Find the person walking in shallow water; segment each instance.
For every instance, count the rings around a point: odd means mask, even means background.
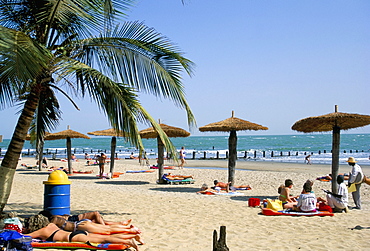
[[[186,154],[184,146],[182,148],[181,146],[180,154],[180,158],[181,164],[180,162],[179,168],[182,169],[185,163],[185,158]]]
[[[308,154],[305,158],[305,162],[307,162],[307,164],[311,165],[311,158],[310,160],[311,156],[311,153],[309,156]]]

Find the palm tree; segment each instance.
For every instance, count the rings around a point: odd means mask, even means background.
[[[16,167],[27,134],[32,124],[33,139],[42,144],[45,131],[53,131],[60,118],[59,103],[55,93],[62,93],[71,100],[70,95],[83,97],[87,96],[98,105],[105,114],[114,128],[125,132],[130,143],[139,148],[143,149],[136,122],[146,122],[151,124],[160,132],[160,136],[169,151],[177,151],[155,121],[140,104],[136,92],[146,92],[172,100],[187,111],[188,121],[190,126],[196,122],[185,97],[181,77],[183,71],[191,76],[193,63],[184,57],[181,51],[165,37],[139,22],[125,22],[121,25],[116,25],[115,18],[121,15],[131,4],[131,0],[0,0],[0,103],[2,108],[17,104],[22,108],[12,137],[0,168],[0,211],[1,213],[8,200]]]

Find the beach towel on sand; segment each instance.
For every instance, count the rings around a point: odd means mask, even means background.
[[[305,213],[307,212],[299,212],[286,210],[276,211],[269,208],[261,208],[262,212],[263,215],[270,216],[278,216],[282,215],[289,216],[334,216],[334,214],[330,212],[326,211],[321,211],[311,212]]]
[[[130,250],[128,245],[124,244],[108,243],[92,243],[86,242],[88,243],[78,242],[32,242],[32,247],[39,249],[62,249],[73,250],[77,249],[98,250]]]

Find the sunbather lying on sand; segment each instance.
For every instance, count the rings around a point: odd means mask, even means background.
[[[316,180],[325,181],[331,181],[332,179],[332,174],[327,174],[329,175],[326,175],[316,178]],[[349,178],[349,174],[347,173],[340,173],[337,175],[342,175],[344,176],[344,180],[348,180]]]
[[[66,231],[70,231],[70,232],[78,230],[86,231],[90,233],[103,234],[108,235],[117,233],[130,234],[140,234],[141,232],[140,230],[132,225],[127,225],[127,226],[119,224],[120,225],[104,225],[96,223],[93,223],[91,220],[85,219],[76,222],[68,221],[65,219],[61,217],[56,216],[52,216],[50,222],[53,223],[62,229]]]
[[[59,170],[66,172],[68,174],[69,171],[68,168],[62,167],[53,166],[49,168],[48,171],[52,171]]]
[[[84,231],[80,231],[68,232],[60,229],[57,225],[49,222],[48,218],[42,215],[35,215],[25,220],[25,228],[23,233],[27,234],[33,238],[38,238],[45,241],[53,241],[74,242],[78,242],[107,243],[121,243],[126,244],[132,246],[136,250],[138,250],[138,247],[134,239],[141,238],[136,234],[122,234],[104,235],[89,233]]]
[[[76,215],[55,215],[63,218],[69,221],[75,222],[76,221],[80,221],[84,219],[88,219],[95,223],[98,223],[104,225],[128,225],[130,224],[132,220],[130,218],[129,220],[116,222],[104,220],[102,215],[97,211],[90,211],[92,212],[88,212]],[[42,211],[38,213],[45,216],[50,220],[53,216],[50,211],[46,210]]]
[[[230,192],[229,187],[230,186],[226,186],[226,190],[221,190],[221,188],[220,187],[216,187],[216,189],[214,189],[210,187],[209,188],[207,184],[203,184],[200,191],[196,192],[197,193],[201,194],[216,193],[228,193]]]
[[[250,185],[242,185],[238,186],[234,185],[235,186],[230,186],[231,182],[227,183],[219,182],[218,180],[214,180],[214,184],[215,186],[213,187],[221,187],[221,189],[226,189],[229,185],[230,190],[244,189],[248,190],[251,189]]]

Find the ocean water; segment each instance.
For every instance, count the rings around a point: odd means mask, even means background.
[[[311,161],[314,163],[331,164],[332,133],[328,134],[308,134],[286,135],[276,135],[238,136],[237,150],[239,158],[254,161],[300,162],[304,162],[304,157],[309,154],[312,154]],[[192,136],[185,138],[172,138],[171,140],[178,150],[183,146],[185,146],[187,158],[226,158],[228,153],[228,140],[229,134],[221,136]],[[370,165],[370,134],[341,134],[340,157],[340,163],[345,164],[348,157],[353,156],[363,165]],[[79,158],[83,158],[85,152],[92,154],[104,152],[110,155],[110,149],[111,137],[95,137],[90,139],[72,139],[72,152]],[[53,141],[45,141],[44,153],[49,159],[55,154],[57,158],[66,158],[66,140],[55,140]],[[131,153],[138,156],[138,151],[121,138],[117,138],[117,144],[116,155],[120,158],[128,158]],[[142,139],[148,158],[157,158],[157,144],[156,139]],[[21,153],[26,156],[31,155],[32,157],[36,150],[27,140]],[[4,155],[10,141],[5,139],[0,144],[1,151],[0,154]]]

